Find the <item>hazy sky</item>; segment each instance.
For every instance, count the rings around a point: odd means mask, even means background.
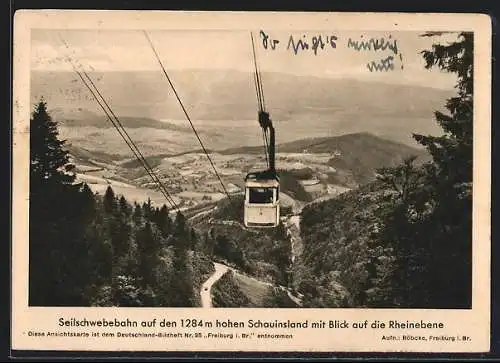
[[[276,71],[301,75],[311,75],[323,77],[342,77],[398,83],[415,84],[439,88],[452,88],[456,80],[455,76],[435,70],[426,70],[420,52],[431,47],[437,41],[445,42],[456,38],[455,34],[437,38],[420,37],[417,32],[330,32],[309,30],[289,32],[265,31],[271,39],[277,39],[276,49],[272,50],[269,41],[267,50],[263,48],[262,36],[259,29],[254,31],[254,36],[259,64],[262,71]],[[140,30],[73,30],[61,31],[36,29],[32,31],[31,64],[32,70],[72,70],[71,66],[64,58],[69,55],[87,70],[112,71],[160,70],[159,65],[144,33]],[[206,31],[192,30],[161,31],[155,30],[148,33],[167,70],[192,68],[205,69],[234,69],[244,71],[253,71],[253,63],[250,31],[210,30]],[[371,38],[384,39],[393,47],[376,51],[356,50],[348,46],[349,39],[354,41],[367,40]],[[374,61],[378,63],[390,56],[394,57],[394,70],[386,72],[370,72],[366,64]],[[310,46],[307,50],[299,49],[296,55],[289,43],[291,36],[296,43],[299,39],[305,40]],[[316,56],[312,48],[313,37],[320,37],[326,45],[323,49],[318,47]],[[70,50],[62,43],[61,38],[68,43]],[[331,42],[332,36],[336,37],[334,48]]]

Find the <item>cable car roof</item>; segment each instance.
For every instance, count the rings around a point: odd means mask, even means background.
[[[266,180],[279,182],[279,178],[276,172],[271,170],[264,170],[266,171],[261,171],[251,172],[246,175],[245,180],[246,181],[266,181]]]
[[[262,179],[264,180],[248,180],[245,182],[245,186],[248,187],[279,187],[279,182],[276,180],[268,180]]]

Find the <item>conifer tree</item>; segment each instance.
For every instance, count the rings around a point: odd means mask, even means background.
[[[48,113],[46,104],[42,99],[35,108],[30,121],[30,259],[29,268],[30,274],[29,301],[30,305],[73,305],[81,303],[82,291],[84,282],[76,272],[77,268],[84,268],[84,262],[81,258],[71,261],[75,257],[74,253],[82,253],[85,249],[81,237],[82,226],[81,211],[82,201],[78,194],[80,185],[73,185],[76,176],[64,170],[69,161],[69,154],[63,147],[65,141],[58,138],[57,123],[53,121]]]
[[[187,231],[186,224],[186,219],[184,215],[180,212],[179,211],[176,215],[174,231],[174,235],[180,239],[178,240],[184,240],[181,243],[185,244]]]
[[[394,259],[389,287],[387,283],[387,267],[378,266],[375,287],[391,294],[393,303],[404,306],[459,307],[469,307],[471,299],[472,179],[473,51],[473,35],[469,33],[460,33],[456,41],[446,45],[434,44],[431,50],[422,52],[428,68],[438,66],[441,70],[457,74],[457,96],[450,98],[445,105],[450,114],[435,111],[436,120],[443,130],[443,134],[439,136],[413,134],[415,140],[426,147],[432,157],[432,161],[426,163],[418,170],[413,164],[414,158],[407,159],[398,167],[381,169],[379,179],[396,193],[388,202],[380,205],[378,214],[384,222],[378,237],[392,249]],[[387,296],[370,297],[375,301],[387,301]]]
[[[203,236],[203,248],[205,252],[209,257],[213,257],[214,253],[214,239],[210,237],[210,235],[208,231],[206,231]]]
[[[473,33],[460,33],[456,41],[448,45],[435,44],[431,50],[424,51],[423,55],[426,62],[426,68],[438,67],[444,71],[457,74],[457,95],[449,99],[446,104],[449,114],[445,114],[439,111],[434,112],[438,123],[444,131],[444,136],[434,136],[414,135],[415,139],[429,150],[432,155],[435,169],[433,170],[443,182],[454,183],[456,188],[465,188],[462,192],[468,192],[472,178],[473,108]]]
[[[170,218],[168,210],[165,204],[164,204],[158,212],[156,222],[161,233],[164,238],[168,238],[167,237],[172,231],[172,221]]]
[[[422,171],[413,164],[416,158],[412,156],[404,159],[403,163],[399,166],[382,168],[378,170],[378,179],[385,188],[392,191],[385,199],[379,202],[378,215],[382,225],[376,234],[383,243],[384,247],[391,249],[391,254],[394,259],[391,270],[391,280],[384,280],[383,276],[387,276],[387,268],[380,263],[378,267],[370,265],[373,261],[367,263],[367,270],[370,274],[368,280],[363,283],[367,290],[372,282],[376,281],[375,287],[381,292],[390,293],[397,305],[411,306],[421,304],[427,293],[427,289],[421,282],[427,280],[422,277],[427,275],[426,242],[417,231],[422,228],[421,219],[425,209],[425,202],[422,198],[422,191],[425,187]],[[370,296],[371,301],[376,304],[387,300],[387,296]],[[372,253],[376,254],[377,246]],[[363,300],[366,295],[362,291]]]
[[[155,272],[158,262],[159,248],[158,239],[153,234],[151,223],[147,220],[138,236],[137,241],[139,256],[139,272],[144,288],[155,285]]]
[[[123,258],[127,253],[129,251],[130,245],[131,228],[127,219],[121,214],[114,218],[116,219],[113,221],[114,227],[112,230],[112,239],[113,247],[115,255],[115,259],[119,264],[119,259]]]
[[[194,228],[190,228],[189,236],[190,248],[191,250],[196,251],[198,248],[198,237]]]
[[[124,219],[126,219],[130,216],[131,212],[131,207],[123,195],[122,195],[119,200],[119,208],[122,215]]]
[[[174,256],[173,259],[173,273],[170,286],[171,286],[171,295],[170,302],[171,306],[180,307],[189,307],[194,305],[193,279],[191,266],[189,262],[188,251],[189,246],[187,229],[185,216],[179,211],[176,216],[173,237]]]
[[[69,163],[69,156],[67,151],[62,148],[66,140],[59,140],[58,135],[57,124],[48,113],[46,104],[42,99],[37,105],[30,121],[30,182],[32,189],[29,194],[39,192],[41,186],[69,184],[73,183],[75,176],[65,172],[64,167]]]
[[[142,216],[143,218],[142,210],[140,205],[136,203],[134,203],[134,207],[133,218],[134,223],[136,227],[141,226],[142,222]]]
[[[83,209],[83,210],[89,221],[93,219],[95,217],[96,207],[96,203],[94,194],[87,184],[85,183],[84,183],[81,190],[81,201]]]
[[[414,135],[414,138],[428,150],[432,156],[432,162],[425,165],[427,181],[426,195],[429,208],[424,227],[426,238],[432,241],[429,253],[430,297],[435,307],[445,306],[470,307],[472,292],[472,193],[473,121],[473,33],[460,33],[455,41],[446,45],[437,44],[423,54],[427,68],[437,67],[444,71],[457,74],[457,95],[446,102],[447,114],[437,111],[435,113],[436,120],[445,133],[440,136]]]
[[[143,207],[142,205],[143,210],[143,214],[145,219],[149,221],[152,221],[153,217],[153,210],[150,197],[147,201],[148,202],[143,203]]]
[[[116,211],[117,207],[115,194],[111,186],[109,185],[106,190],[105,193],[103,202],[104,204],[104,208],[105,212],[109,215],[113,214]]]

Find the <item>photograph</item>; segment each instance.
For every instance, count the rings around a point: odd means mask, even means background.
[[[112,307],[472,309],[473,225],[474,33],[468,30],[379,30],[319,29],[311,28],[188,29],[30,28],[29,211],[29,307]]]
[[[282,12],[63,10],[16,10],[13,23],[12,120],[11,348],[16,352],[135,353],[295,352],[340,353],[485,353],[491,349],[491,136],[492,18],[482,14]]]

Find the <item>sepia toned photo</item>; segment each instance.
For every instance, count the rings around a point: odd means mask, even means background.
[[[287,24],[271,22],[271,16],[240,22],[226,14],[206,22],[163,22],[161,16],[125,27],[117,14],[87,16],[88,26],[70,23],[79,13],[54,13],[54,25],[31,23],[23,39],[23,95],[18,97],[14,128],[24,139],[23,172],[25,196],[24,239],[13,239],[13,256],[21,282],[23,311],[57,311],[48,327],[92,327],[91,319],[105,317],[119,327],[154,327],[156,319],[148,325],[128,325],[128,310],[138,314],[153,308],[192,308],[163,313],[173,319],[162,327],[200,328],[199,339],[235,340],[233,328],[283,329],[266,344],[278,344],[284,350],[309,344],[283,343],[295,328],[334,329],[447,329],[442,312],[472,314],[489,302],[489,230],[478,231],[478,223],[489,229],[489,193],[478,195],[489,188],[489,148],[489,134],[488,105],[477,106],[477,89],[488,95],[489,60],[483,52],[484,70],[478,75],[478,32],[484,29],[460,21],[411,27],[385,20],[369,29],[348,22]],[[467,350],[465,334],[426,333],[407,340],[424,340],[436,350]],[[403,336],[386,333],[383,344],[405,344]],[[430,310],[434,317],[403,315]],[[98,308],[89,319],[81,308]]]

